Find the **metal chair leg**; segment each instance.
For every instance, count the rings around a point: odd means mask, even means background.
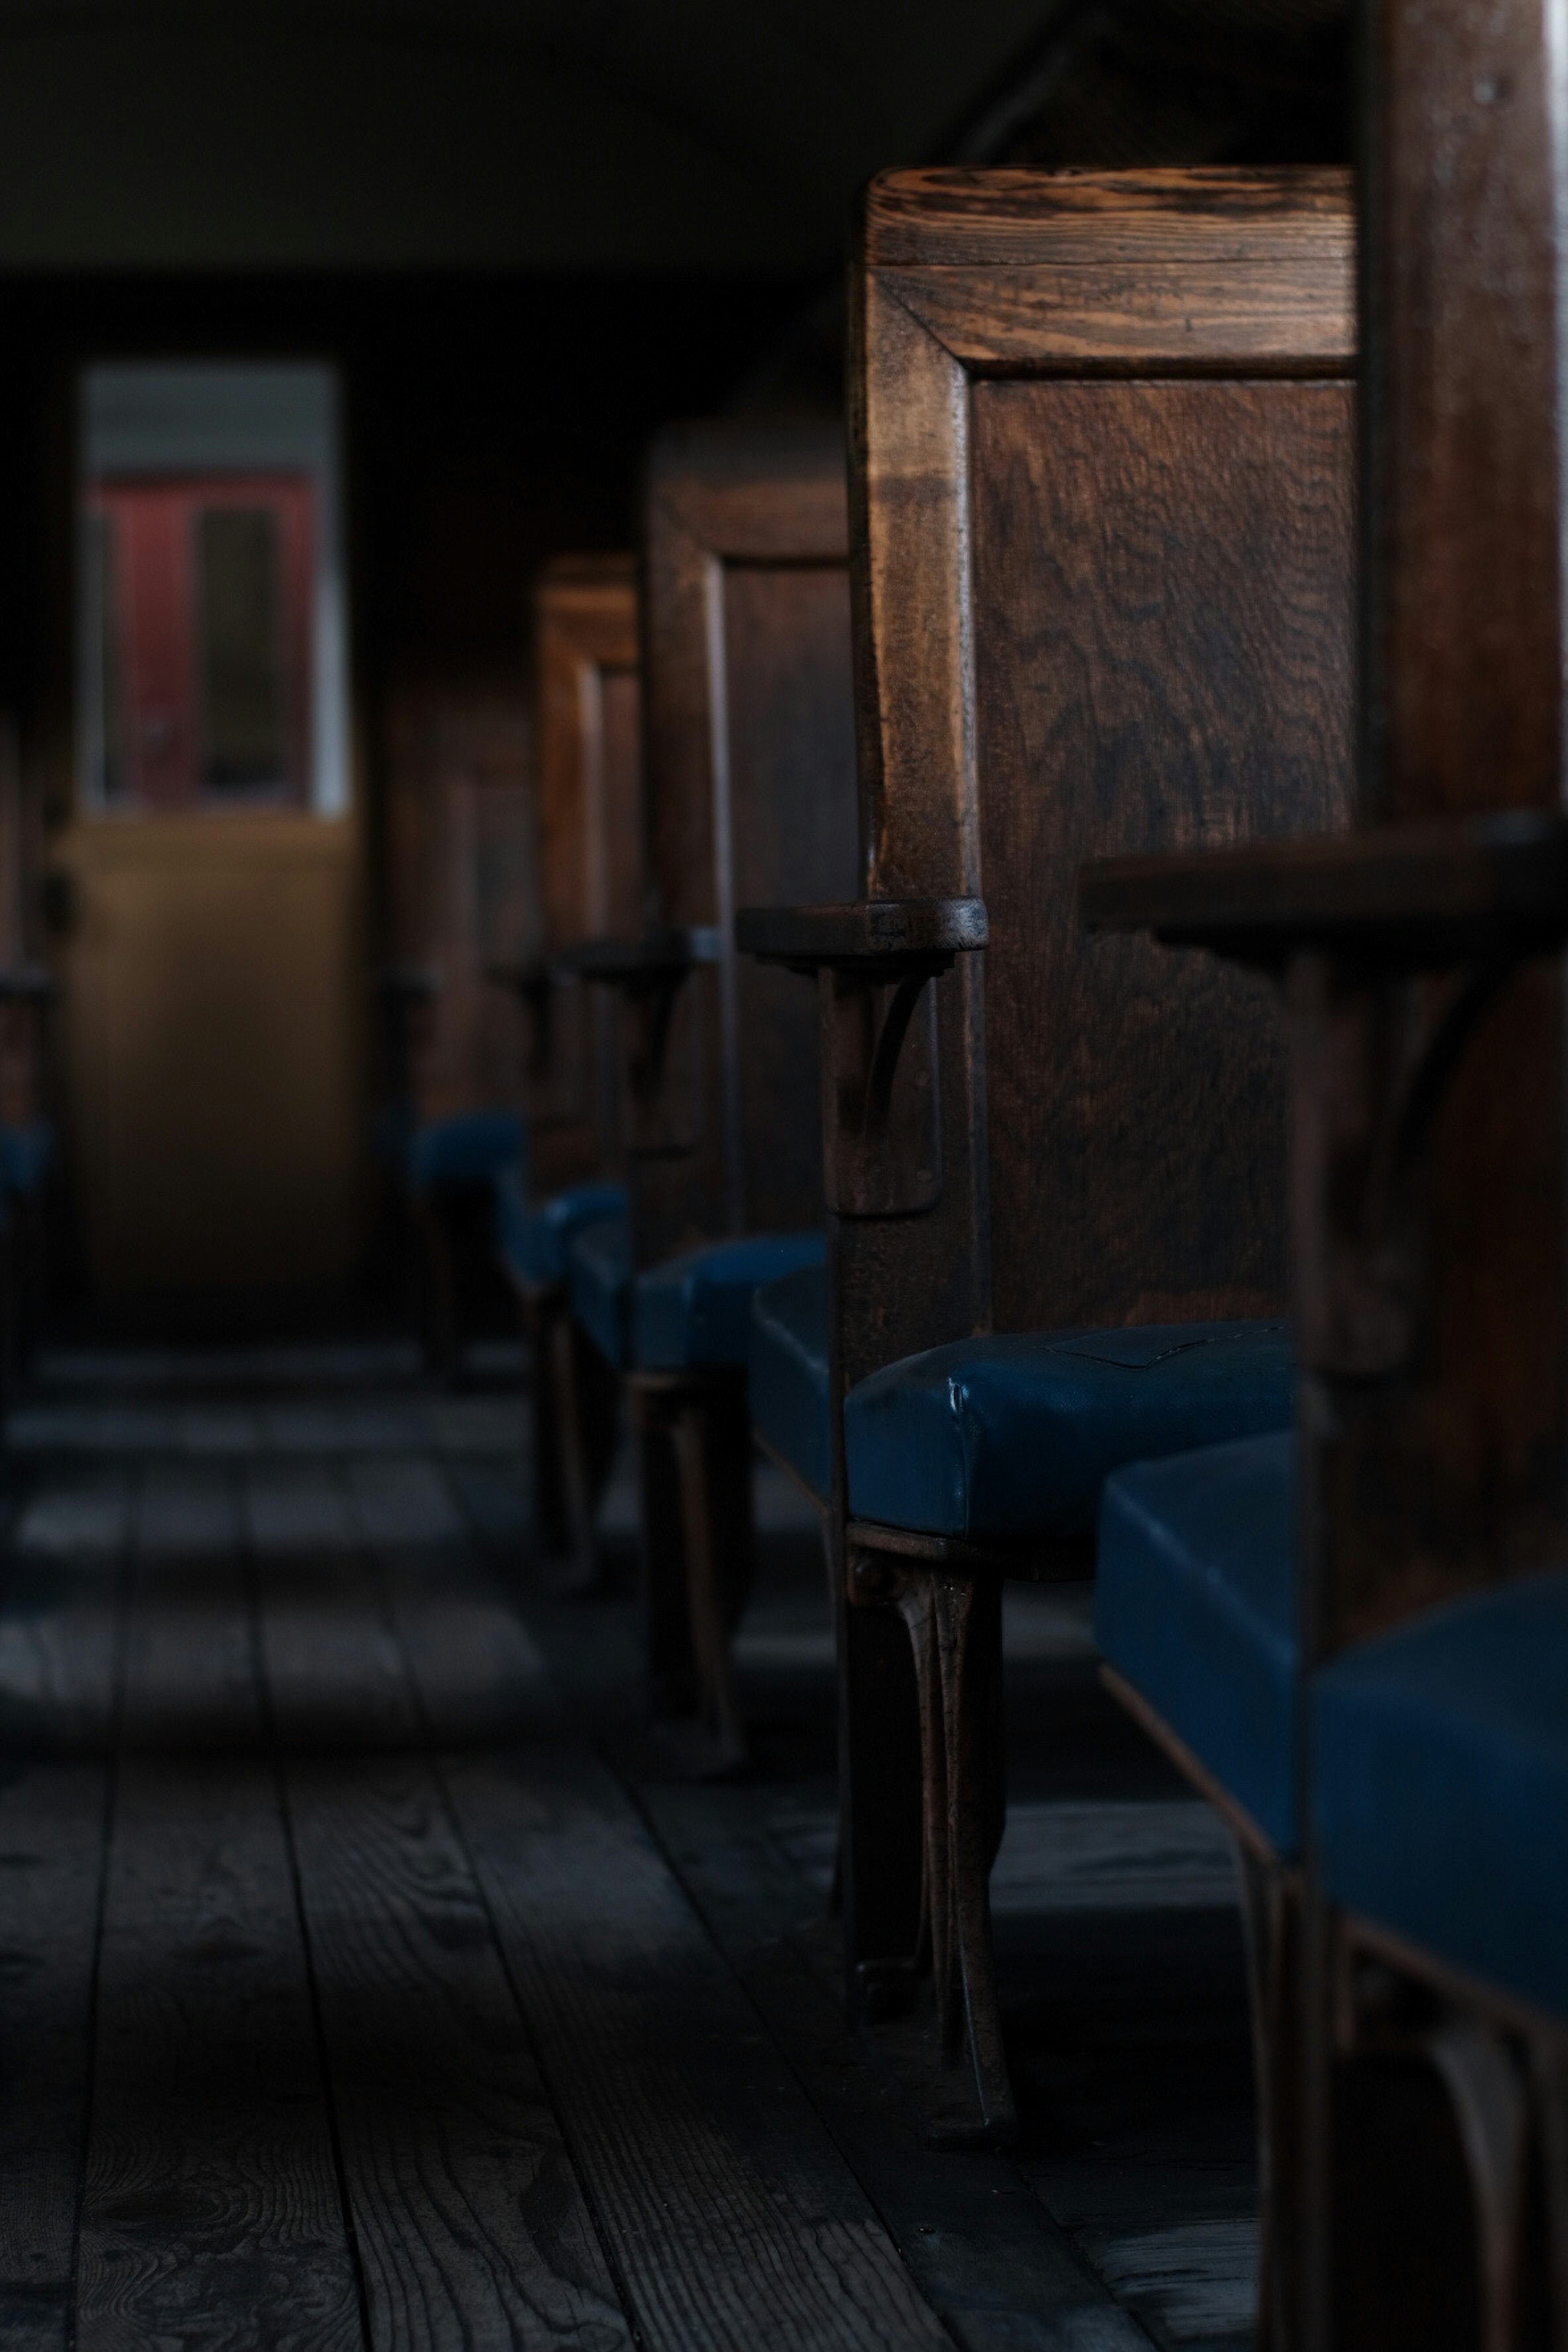
[[[731,1649],[731,1619],[727,1605],[720,1549],[723,1537],[716,1522],[711,1434],[704,1399],[692,1399],[683,1404],[675,1422],[674,1437],[680,1480],[682,1528],[686,1557],[686,1587],[700,1717],[716,1739],[720,1764],[738,1764],[745,1759],[746,1745]]]
[[[952,2039],[966,2042],[979,2109],[975,2138],[996,2145],[1016,2136],[1016,2112],[1004,2052],[993,1947],[989,1880],[1005,1819],[999,1711],[1001,1650],[1000,1579],[988,1575],[952,1576],[938,1570],[932,1578],[941,1668],[947,1775],[947,1825],[953,1945],[963,1995],[963,2032]]]

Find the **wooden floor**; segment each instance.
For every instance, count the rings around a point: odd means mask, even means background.
[[[406,1351],[372,1348],[195,1356],[57,1354],[12,1420],[0,1665],[0,2352],[124,2347],[656,2347],[656,2352],[943,2346],[999,2352],[1239,2347],[1248,2339],[1255,2239],[1247,2040],[1238,1924],[1224,1839],[1097,1692],[1083,1595],[1019,1594],[1008,1620],[1013,1814],[994,1882],[1011,2052],[1026,2126],[1016,2158],[931,2152],[878,2053],[847,2035],[823,1915],[832,1863],[831,1646],[813,1528],[780,1483],[760,1482],[767,1569],[740,1645],[760,1765],[745,1783],[692,1787],[653,1776],[637,1730],[629,1488],[618,1481],[605,1517],[615,1589],[592,1601],[561,1596],[528,1553],[523,1402],[501,1365],[489,1386],[445,1398],[423,1388]]]

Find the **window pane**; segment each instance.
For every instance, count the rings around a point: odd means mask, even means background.
[[[209,791],[281,789],[289,782],[282,648],[281,561],[277,515],[268,508],[226,506],[200,509],[197,519],[198,656],[202,721],[201,787]]]

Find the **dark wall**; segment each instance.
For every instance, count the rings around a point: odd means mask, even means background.
[[[476,275],[449,278],[11,280],[0,291],[0,697],[36,724],[58,684],[71,465],[70,400],[75,367],[90,358],[289,355],[331,358],[344,372],[355,669],[372,688],[409,667],[495,669],[521,659],[525,588],[536,562],[556,549],[624,544],[632,529],[637,474],[647,436],[664,419],[715,409],[799,299],[792,281],[549,279]]]

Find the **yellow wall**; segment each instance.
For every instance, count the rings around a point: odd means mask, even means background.
[[[106,1295],[153,1289],[330,1282],[349,1272],[359,1246],[363,1213],[364,1031],[359,837],[355,824],[274,813],[80,820],[53,843],[51,863],[73,875],[77,913],[61,951],[61,1039],[73,1164],[91,1273]]]

